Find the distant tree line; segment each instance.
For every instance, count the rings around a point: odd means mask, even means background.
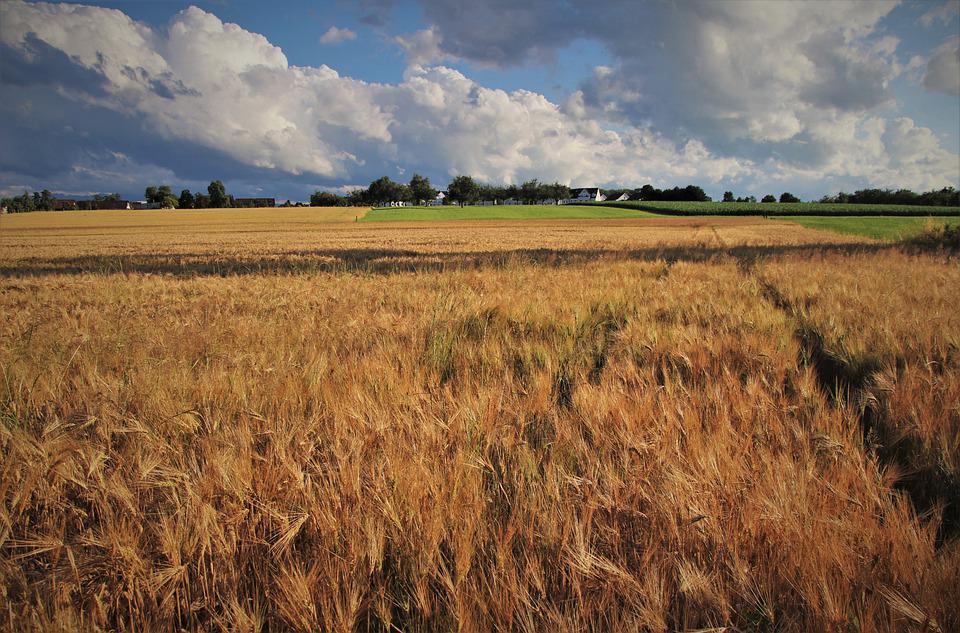
[[[228,208],[236,206],[234,196],[227,194],[224,183],[220,180],[214,180],[208,185],[206,194],[200,191],[193,193],[188,189],[183,189],[178,196],[174,194],[172,189],[169,185],[149,186],[145,189],[145,199],[148,204],[168,209],[178,208],[183,209]]]
[[[2,199],[2,206],[7,208],[8,212],[12,213],[43,210],[54,210],[54,199],[52,194],[48,189],[41,192],[35,192],[31,193],[26,191],[20,196],[11,197]]]
[[[40,192],[25,192],[19,196],[0,198],[0,207],[6,208],[8,212],[13,213],[36,211],[51,211],[57,209],[57,200],[48,189]],[[111,203],[118,203],[121,199],[119,192],[109,194],[96,194],[89,200],[77,200],[75,209],[80,210],[91,210],[111,206]]]
[[[199,192],[194,193],[187,189],[181,190],[179,196],[175,196],[168,185],[146,187],[145,196],[148,203],[158,205],[162,208],[198,209],[213,208],[227,208],[235,206],[235,198],[231,195],[227,194],[225,186],[221,180],[214,180],[207,186],[207,193]]]
[[[732,202],[757,203],[755,196],[739,197],[735,198],[731,191],[725,191],[723,195],[722,202]],[[802,201],[790,192],[783,192],[780,196],[779,203],[797,203]],[[777,198],[771,194],[766,194],[761,200],[762,203],[777,203]]]
[[[908,189],[864,189],[849,193],[841,192],[834,196],[825,196],[819,201],[825,203],[874,204],[890,204],[940,206],[960,206],[960,192],[951,187],[946,187],[939,190],[933,190],[918,194]]]
[[[426,204],[437,199],[438,192],[431,184],[429,178],[414,173],[409,183],[398,183],[386,176],[376,179],[366,188],[358,188],[343,196],[324,191],[316,191],[311,197],[311,206],[379,206],[396,202],[415,204]],[[533,204],[546,200],[559,200],[569,198],[570,188],[559,183],[542,183],[535,179],[516,185],[495,185],[483,183],[468,175],[459,175],[452,179],[446,191],[445,203],[470,204],[482,201],[502,201],[511,199]]]
[[[183,209],[196,208],[223,208],[235,206],[235,198],[228,194],[222,181],[214,180],[208,185],[206,193],[199,192],[193,193],[187,189],[183,189],[179,196],[174,195],[172,188],[168,185],[148,186],[145,190],[145,199],[148,204],[163,208],[179,208]],[[0,198],[0,205],[11,213],[56,210],[63,207],[64,200],[55,198],[49,190],[37,192],[25,192],[19,196]],[[118,192],[108,194],[96,194],[86,200],[69,200],[72,204],[69,209],[78,210],[115,209],[122,199]]]
[[[545,183],[533,178],[519,185],[497,185],[484,183],[466,175],[458,175],[449,183],[445,203],[471,204],[481,201],[501,202],[512,199],[531,205],[547,200],[558,201],[571,198],[570,188],[560,183]],[[310,196],[310,206],[377,206],[397,202],[425,204],[436,199],[438,193],[426,177],[415,173],[408,183],[398,183],[386,176],[375,179],[367,188],[358,188],[344,195],[323,191],[317,191]],[[833,196],[824,196],[818,202],[826,203],[960,206],[960,193],[951,186],[918,194],[908,189],[862,189],[851,193],[841,192]],[[236,199],[228,193],[222,181],[214,179],[203,193],[183,189],[177,197],[169,185],[148,186],[144,192],[147,203],[160,208],[223,208],[236,206]],[[694,185],[660,189],[647,184],[639,188],[602,189],[607,199],[616,199],[625,194],[632,200],[655,201],[712,201],[702,188]],[[0,205],[10,212],[44,211],[66,208],[48,189],[38,192],[24,191],[23,195],[0,198]],[[113,208],[122,201],[119,193],[97,194],[87,200],[75,200],[69,208],[81,210]],[[723,202],[756,202],[755,196],[737,197],[730,190],[723,193]],[[781,203],[801,202],[799,197],[784,191],[778,198]],[[761,203],[775,203],[778,199],[773,194],[762,196]],[[295,206],[288,200],[285,206]]]
[[[711,201],[711,197],[707,195],[701,187],[693,185],[689,185],[685,187],[674,187],[670,189],[660,190],[648,184],[636,190],[637,199],[647,201],[699,201],[706,202]]]

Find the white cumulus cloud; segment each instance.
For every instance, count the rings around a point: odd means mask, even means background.
[[[425,65],[453,59],[455,58],[441,49],[442,38],[437,28],[433,27],[405,35],[396,36],[392,39],[405,53],[408,63],[412,65]]]
[[[347,28],[340,28],[334,25],[329,28],[319,39],[320,42],[324,44],[334,44],[350,40],[355,40],[357,37],[357,33]]]

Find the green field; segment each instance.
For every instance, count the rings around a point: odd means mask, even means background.
[[[960,207],[950,207],[910,205],[864,204],[839,204],[810,202],[792,203],[683,202],[647,201],[627,201],[611,203],[597,203],[597,206],[644,210],[650,212],[671,215],[713,215],[816,216],[960,216]]]
[[[920,233],[927,225],[960,224],[960,219],[956,216],[906,217],[861,216],[851,217],[796,216],[785,216],[777,219],[785,219],[809,228],[827,230],[840,233],[860,235],[883,240],[894,240],[912,237]]]
[[[365,222],[408,221],[479,220],[527,220],[550,219],[583,219],[632,218],[655,217],[655,214],[641,210],[599,206],[565,205],[496,205],[492,206],[465,206],[397,207],[373,208],[360,221]]]

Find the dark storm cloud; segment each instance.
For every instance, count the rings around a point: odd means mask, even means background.
[[[394,0],[360,0],[359,4],[360,8],[360,12],[359,21],[365,25],[377,28],[386,26],[389,22],[390,14],[394,5]]]
[[[521,64],[531,60],[540,61],[550,58],[555,50],[575,38],[590,32],[599,26],[593,15],[572,3],[547,0],[533,0],[518,3],[507,0],[491,0],[472,2],[467,6],[454,0],[423,0],[425,17],[440,27],[443,34],[442,48],[451,55],[487,64],[506,66]]]
[[[876,56],[857,55],[857,51],[845,47],[842,34],[838,32],[814,34],[801,48],[805,56],[816,68],[816,78],[799,93],[801,98],[815,105],[849,111],[865,110],[879,106],[891,99],[888,82],[892,74],[888,64]]]

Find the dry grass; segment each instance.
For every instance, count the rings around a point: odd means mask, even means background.
[[[845,258],[842,263],[834,258],[778,262],[765,267],[764,273],[799,310],[801,321],[822,340],[823,353],[835,364],[848,388],[848,400],[863,411],[865,429],[893,478],[901,477],[900,486],[911,493],[920,509],[944,511],[948,530],[960,530],[960,309],[960,269],[953,260],[888,253],[880,257],[874,255]]]
[[[863,441],[859,407],[831,396],[796,333],[800,316],[816,324],[848,291],[853,306],[834,317],[859,334],[871,313],[890,321],[875,337],[934,358],[960,333],[954,314],[934,323],[916,318],[956,301],[956,262],[889,252],[849,254],[832,237],[774,222],[664,226],[627,223],[374,228],[337,225],[303,234],[278,231],[253,240],[209,232],[172,238],[173,247],[150,235],[78,239],[4,234],[0,256],[0,369],[0,570],[4,626],[15,629],[210,630],[686,630],[721,626],[739,630],[956,630],[960,625],[960,550],[955,539],[943,538],[937,515],[919,517],[881,453]],[[105,274],[85,265],[119,255],[132,270]],[[905,276],[925,274],[925,289],[902,285],[891,271],[903,268]],[[771,284],[806,312],[783,310],[770,297]],[[296,257],[336,259],[330,270],[292,264]],[[161,264],[190,253],[189,262],[173,277]],[[904,397],[926,403],[923,384],[912,382]],[[830,298],[805,301],[818,281]],[[852,272],[855,266],[871,279],[870,291]],[[942,375],[957,376],[956,365],[943,364]],[[282,262],[256,271],[251,261]]]

